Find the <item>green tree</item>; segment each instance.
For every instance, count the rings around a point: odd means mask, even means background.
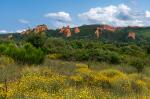
[[[28,36],[26,41],[30,43],[37,48],[39,48],[43,47],[44,44],[46,40],[46,36],[45,32],[38,33],[32,32],[32,34],[31,32],[29,36]]]

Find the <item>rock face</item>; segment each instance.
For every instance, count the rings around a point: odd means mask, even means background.
[[[62,33],[64,32],[65,28],[64,26],[63,28],[61,28],[59,32]]]
[[[60,29],[60,33],[62,33],[67,37],[71,37],[72,35],[70,28],[70,26],[66,26],[68,27],[64,27]]]
[[[131,38],[135,40],[136,38],[136,33],[134,32],[129,32],[128,34],[128,38]]]
[[[102,32],[101,33],[102,29],[98,27],[95,32],[97,38],[99,38],[101,36]]]
[[[48,30],[48,26],[44,24],[43,25],[39,25],[36,27],[32,29],[28,29],[28,30],[22,32],[21,35],[27,35],[33,32],[38,33],[40,33]]]
[[[77,27],[75,27],[74,30],[75,33],[79,33],[80,31],[81,30]]]
[[[70,26],[67,26],[64,32],[66,36],[67,37],[71,37],[72,33],[71,34]]]
[[[97,27],[97,28],[95,32],[97,38],[99,38],[101,35],[103,31],[104,30],[105,30],[109,31],[114,32],[119,29],[118,27],[114,27],[109,25],[104,25]]]
[[[108,25],[103,25],[99,27],[99,28],[103,30],[107,30],[113,32],[117,31],[116,30],[116,28],[112,26]]]
[[[38,25],[35,29],[34,27],[34,32],[39,33],[45,31],[49,30],[48,29],[48,26],[44,24],[42,25]]]

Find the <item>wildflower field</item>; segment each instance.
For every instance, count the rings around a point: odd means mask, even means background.
[[[12,58],[4,56],[0,56],[0,73],[2,74],[0,77],[0,99],[150,99],[150,77],[148,69],[150,69],[149,67],[145,68],[142,73],[138,73],[135,68],[123,65],[114,65],[105,63],[101,63],[91,62],[90,64],[86,62],[83,63],[79,62],[72,62],[57,60],[53,60],[49,59],[49,55],[42,65],[24,65],[16,64]]]

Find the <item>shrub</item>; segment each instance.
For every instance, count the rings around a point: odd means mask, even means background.
[[[143,60],[139,59],[134,59],[136,60],[131,61],[130,65],[135,67],[137,69],[138,73],[140,73],[144,70],[144,66],[145,64]]]
[[[24,45],[20,47],[18,46],[13,45],[15,44],[10,44],[6,47],[5,45],[6,49],[3,53],[3,54],[8,56],[12,58],[17,62],[25,64],[39,64],[43,62],[45,54],[44,56],[44,54],[42,50],[38,48],[38,49],[34,47],[29,43],[28,43],[24,44]]]
[[[147,53],[150,54],[150,46],[148,46],[147,49]]]
[[[82,49],[76,49],[75,51],[74,49],[73,58],[74,56],[75,60],[80,61],[89,60],[90,57],[87,51],[88,50]]]
[[[122,62],[121,61],[121,56],[120,58],[119,54],[112,52],[110,54],[110,63],[115,64]]]
[[[142,49],[137,46],[129,45],[127,46],[125,46],[121,48],[123,54],[125,54],[133,56],[143,56],[144,54],[142,51]],[[144,51],[145,50],[143,50],[143,51]]]
[[[85,44],[84,43],[82,40],[74,40],[76,41],[72,41],[71,44],[72,48],[76,49],[80,49],[84,47]]]
[[[30,43],[34,46],[38,48],[41,47],[39,48],[43,47],[44,44],[46,40],[46,34],[44,32],[40,33],[37,33],[34,32],[30,33],[31,34],[27,37],[26,41]]]
[[[104,46],[103,44],[103,49],[107,50],[112,51],[118,52],[119,50],[115,45],[111,44],[105,44]]]
[[[101,62],[108,62],[113,64],[120,63],[121,59],[120,61],[121,57],[119,56],[120,55],[115,52],[108,51],[106,50],[107,51],[101,50],[95,49],[97,50],[89,51],[89,53],[91,58],[92,56],[93,60],[97,60]]]
[[[0,44],[0,55],[3,55],[5,50],[6,50],[6,46],[4,44]]]
[[[48,38],[45,42],[43,46],[43,50],[49,54],[49,53],[52,54],[57,53],[61,53],[62,50],[66,50],[67,48],[66,49],[67,44],[66,44],[65,40],[64,40],[60,38]]]

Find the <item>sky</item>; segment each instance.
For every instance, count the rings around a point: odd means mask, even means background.
[[[40,24],[46,24],[51,29],[58,28],[69,25],[73,27],[78,26],[80,26],[86,24],[107,24],[115,26],[150,26],[150,4],[149,0],[0,0],[0,33],[17,32],[21,32],[27,29],[28,28],[32,28]]]

